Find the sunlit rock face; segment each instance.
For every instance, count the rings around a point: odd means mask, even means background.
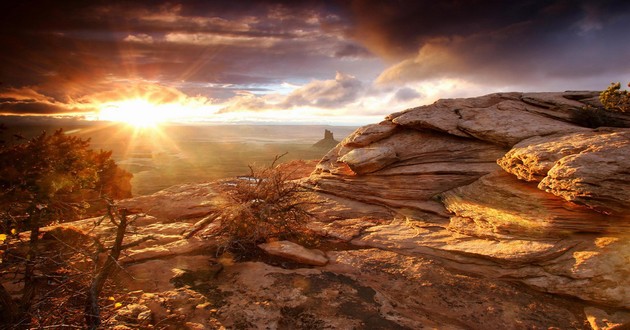
[[[369,226],[349,241],[355,244],[402,252],[408,255],[435,255],[456,268],[491,277],[516,279],[542,291],[572,296],[606,305],[630,308],[630,285],[627,264],[630,257],[630,129],[602,127],[596,129],[584,127],[583,108],[599,105],[597,92],[567,92],[563,93],[497,93],[476,98],[440,100],[433,104],[392,114],[384,122],[359,129],[326,154],[306,183],[317,191],[390,208],[398,221]],[[611,114],[616,126],[630,126],[629,115]],[[370,157],[356,157],[368,152]]]
[[[421,131],[411,128],[399,127],[393,135],[390,130],[384,130],[381,134],[369,132],[369,140],[352,135],[327,154],[317,166],[315,173],[309,179],[314,188],[333,194],[392,207],[408,207],[443,214],[445,210],[432,197],[438,193],[473,182],[480,176],[497,169],[496,159],[504,154],[506,150],[502,147],[481,141],[442,134],[430,131]],[[390,126],[390,122],[381,126]],[[364,145],[367,141],[372,141],[368,145]]]
[[[303,161],[283,164],[280,168],[302,182],[315,202],[309,210],[313,217],[307,227],[319,235],[320,245],[306,248],[293,242],[272,240],[259,246],[260,259],[243,261],[224,251],[215,232],[221,220],[211,216],[225,203],[220,192],[229,181],[178,185],[150,195],[119,201],[119,206],[135,214],[124,243],[129,245],[118,262],[123,269],[115,278],[128,293],[114,320],[133,329],[151,325],[172,329],[257,328],[300,329],[308,328],[399,329],[439,328],[444,329],[542,329],[607,328],[630,323],[630,263],[629,174],[629,128],[586,128],[577,125],[576,115],[584,105],[597,105],[597,92],[569,92],[565,93],[500,93],[477,98],[445,100],[388,116],[385,121],[361,128],[333,148],[318,164]],[[95,218],[73,223],[110,246],[117,229],[111,224],[92,229]],[[630,122],[624,115],[615,115],[616,122]]]
[[[557,136],[537,137],[522,141],[497,162],[506,171],[515,175],[520,179],[538,182],[538,188],[577,204],[581,204],[603,213],[621,216],[628,215],[630,207],[630,129],[616,128],[604,128],[587,132]]]

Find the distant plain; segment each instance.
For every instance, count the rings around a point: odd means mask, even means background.
[[[150,194],[173,185],[192,182],[202,182],[248,174],[248,165],[253,164],[265,165],[270,163],[276,155],[287,153],[280,161],[284,162],[299,159],[307,160],[320,159],[329,150],[313,148],[312,145],[323,138],[325,129],[331,130],[339,141],[352,132],[357,127],[335,126],[248,125],[201,125],[197,126],[177,125],[164,126],[157,129],[134,130],[126,127],[98,124],[89,125],[66,125],[62,128],[69,134],[91,139],[92,149],[112,150],[114,161],[134,175],[132,182],[132,192],[134,196]],[[9,126],[8,136],[19,134],[27,138],[34,136],[45,130],[50,132],[62,127],[52,126]]]

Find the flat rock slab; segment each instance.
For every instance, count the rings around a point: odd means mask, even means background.
[[[506,328],[514,329],[581,328],[584,318],[578,306],[573,306],[569,300],[563,300],[543,294],[518,290],[515,286],[481,277],[472,276],[444,267],[441,262],[425,256],[408,256],[378,249],[364,249],[351,251],[329,252],[331,260],[324,270],[348,275],[364,286],[368,287],[376,293],[374,298],[380,305],[380,315],[386,315],[402,326],[413,329],[433,328],[446,329],[485,329]]]
[[[328,263],[328,259],[322,251],[314,249],[308,249],[298,244],[288,241],[277,241],[273,242],[260,244],[258,246],[267,253],[271,255],[277,256],[305,264],[317,266],[323,266]]]
[[[588,130],[570,123],[570,115],[562,114],[554,117],[553,113],[568,108],[577,110],[585,105],[577,101],[566,98],[563,93],[499,93],[473,98],[439,100],[433,104],[411,109],[388,117],[392,122],[404,127],[433,130],[461,137],[472,137],[500,145],[511,146],[529,137]]]
[[[122,208],[129,208],[136,211],[149,214],[161,221],[174,221],[181,219],[204,216],[216,208],[213,201],[217,195],[214,188],[215,183],[198,183],[196,184],[185,184],[173,186],[150,195],[140,196],[124,200],[118,201],[118,206]]]

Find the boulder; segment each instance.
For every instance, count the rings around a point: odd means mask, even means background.
[[[394,134],[398,126],[398,125],[390,121],[384,121],[380,123],[364,126],[358,129],[352,134],[342,141],[345,146],[358,148],[366,146],[379,141],[388,137]]]
[[[392,114],[382,123],[361,128],[345,139],[324,157],[306,182],[315,191],[362,203],[387,207],[394,213],[377,221],[353,217],[335,217],[333,211],[327,214],[334,219],[317,226],[318,231],[362,247],[373,247],[410,256],[431,255],[450,267],[487,277],[515,279],[540,291],[577,297],[586,301],[629,309],[627,260],[630,232],[629,211],[628,128],[585,128],[579,116],[587,106],[600,106],[597,92],[567,92],[562,93],[497,93],[475,98],[440,100],[432,104]],[[397,159],[381,163],[370,171],[362,171],[349,159],[370,149],[369,160],[390,159],[394,149]],[[617,123],[630,123],[619,114]]]
[[[348,165],[352,171],[358,174],[365,174],[377,171],[397,161],[398,159],[394,148],[387,146],[381,146],[383,147],[360,148],[351,150],[351,151],[339,158],[339,161]]]
[[[322,251],[313,249],[308,249],[298,244],[288,241],[273,241],[275,242],[263,243],[258,245],[262,250],[271,255],[277,256],[298,262],[299,263],[317,266],[322,266],[326,264],[328,260]]]

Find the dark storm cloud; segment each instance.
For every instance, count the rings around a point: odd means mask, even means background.
[[[9,101],[3,100],[5,101],[0,102],[0,114],[20,114],[43,115],[66,113],[75,112],[80,112],[75,109],[70,108],[62,104],[57,104],[44,102],[40,102],[35,100]]]
[[[105,1],[83,2],[63,2],[42,1],[23,3],[0,3],[0,44],[3,50],[0,54],[0,89],[34,86],[60,103],[92,94],[110,92],[116,80],[154,81],[173,86],[182,86],[184,92],[202,93],[209,97],[224,99],[234,96],[237,90],[258,90],[260,86],[287,81],[302,82],[325,77],[336,69],[321,70],[322,67],[331,67],[337,60],[336,51],[349,43],[339,38],[346,25],[342,18],[335,14],[336,7],[322,2],[237,1],[233,3],[202,1],[164,2],[142,1],[117,2]],[[230,86],[223,90],[217,90],[217,85]],[[200,88],[202,83],[211,84],[207,89]],[[189,85],[197,86],[189,92],[185,88]]]
[[[361,46],[354,44],[347,44],[335,51],[335,57],[344,58],[354,58],[371,57],[374,55],[365,48]]]
[[[0,92],[0,114],[25,114],[42,115],[64,113],[80,112],[77,108],[64,103],[58,102],[53,98],[44,95],[31,88],[24,88],[16,89],[10,88],[3,92]]]
[[[235,100],[253,109],[267,109],[273,104],[289,107],[306,106],[329,108],[347,105],[375,90],[358,82],[370,80],[392,84],[390,91],[399,90],[391,99],[398,101],[415,99],[411,89],[403,89],[405,83],[443,78],[458,78],[482,85],[497,86],[505,85],[540,86],[540,81],[552,81],[563,89],[594,82],[604,86],[629,74],[630,43],[625,42],[630,32],[630,2],[618,0],[590,1],[586,0],[464,1],[455,0],[381,1],[356,0],[334,1],[99,1],[3,1],[0,5],[0,90],[33,88],[46,97],[3,100],[2,111],[45,113],[56,111],[74,111],[76,103],[106,95],[115,95],[117,89],[131,89],[134,84],[155,83],[163,87],[176,88],[178,93],[222,101]],[[304,86],[283,97],[284,102],[262,98],[258,94],[285,82]],[[327,80],[334,71],[346,72],[355,79]],[[382,73],[384,66],[375,56],[390,66]]]
[[[378,79],[382,82],[400,82],[450,77],[464,78],[478,82],[529,84],[541,79],[571,79],[597,75],[604,76],[629,73],[630,69],[625,63],[630,54],[630,44],[625,41],[630,33],[630,2],[613,0],[607,1],[569,1],[565,0],[545,1],[446,1],[352,1],[355,25],[351,33],[352,37],[363,42],[368,49],[395,64]]]

